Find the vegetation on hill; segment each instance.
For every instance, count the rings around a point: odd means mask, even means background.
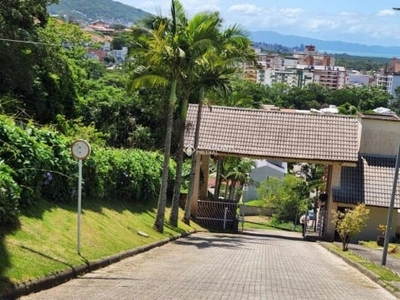
[[[88,23],[98,20],[102,20],[107,22],[110,24],[122,24],[127,26],[135,23],[144,17],[152,15],[144,11],[116,1],[108,0],[60,0],[58,4],[53,4],[48,6],[49,13],[53,15],[64,16],[79,22]]]

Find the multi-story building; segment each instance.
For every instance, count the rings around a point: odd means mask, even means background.
[[[400,85],[400,75],[390,74],[376,74],[375,77],[375,84],[380,87],[385,91],[392,95],[394,98],[396,95],[396,90]]]
[[[258,54],[259,63],[262,68],[258,69],[251,66],[246,66],[245,70],[246,78],[255,82],[267,85],[272,85],[276,83],[285,83],[292,87],[296,86],[301,87],[311,82],[315,82],[325,86],[331,89],[340,89],[346,86],[346,71],[344,67],[334,66],[334,58],[320,54],[315,50],[315,46],[306,46],[304,53],[296,53],[291,57],[282,57],[277,54],[263,54],[260,49],[256,50]]]
[[[314,66],[313,78],[313,82],[318,83],[330,89],[343,89],[346,85],[346,71],[344,67],[340,67],[336,66],[335,67],[327,66]]]
[[[305,51],[301,53],[294,53],[292,56],[298,60],[298,64],[306,65],[323,66],[334,66],[335,64],[335,58],[324,54],[320,54],[313,45],[309,45],[305,46]]]
[[[375,84],[380,87],[385,91],[392,95],[393,99],[397,97],[396,93],[396,89],[400,86],[400,60],[395,58],[394,58],[389,62],[389,67],[383,70],[382,69],[380,74],[375,74]]]

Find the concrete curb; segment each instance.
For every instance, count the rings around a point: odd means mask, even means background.
[[[122,260],[164,245],[170,242],[197,232],[196,230],[190,232],[181,234],[177,236],[171,237],[155,242],[133,249],[87,263],[84,265],[76,266],[64,271],[53,274],[43,278],[22,283],[13,287],[0,292],[0,300],[11,300],[18,299],[19,297],[34,293],[57,286],[86,273],[88,273],[107,266]]]
[[[334,251],[328,247],[325,242],[320,242],[318,243],[330,252],[341,258],[347,263],[357,269],[366,276],[377,283],[381,286],[386,289],[399,299],[400,299],[400,292],[396,290],[396,288],[389,283],[381,280],[380,279],[378,275],[365,268],[365,267],[350,259],[346,257],[341,255],[336,251]],[[375,262],[370,262],[373,263]]]

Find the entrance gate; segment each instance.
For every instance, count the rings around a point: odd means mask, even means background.
[[[236,202],[230,201],[198,200],[197,210],[196,215],[196,222],[201,225],[207,228],[216,230],[221,231],[230,231],[237,232],[238,228],[238,221],[237,210],[238,206]]]

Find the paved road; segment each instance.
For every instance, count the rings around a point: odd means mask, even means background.
[[[281,300],[292,299],[316,299],[320,300],[325,299],[355,299],[370,300],[396,299],[393,295],[317,243],[304,241],[295,233],[272,232],[268,234],[254,234],[236,235],[224,234],[198,233],[122,261],[51,289],[21,298],[25,300],[68,299],[136,299],[222,299],[277,299]]]

